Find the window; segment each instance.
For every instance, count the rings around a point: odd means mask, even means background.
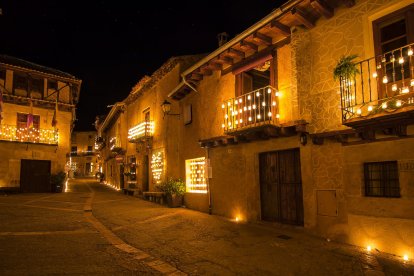
[[[13,90],[17,90],[16,89],[27,91],[28,89],[28,80],[26,76],[18,73],[14,73],[13,80]]]
[[[47,85],[48,85],[48,89],[50,89],[57,90],[58,88],[57,81],[52,80],[48,80]]]
[[[399,181],[398,170],[398,166],[397,161],[389,161],[385,162],[376,162],[364,163],[364,170],[365,192],[365,196],[380,197],[400,197]]]
[[[186,160],[185,162],[186,168],[186,191],[189,193],[207,193],[207,185],[205,165],[206,164],[204,156],[199,158]]]
[[[374,41],[375,53],[378,58],[376,61],[380,80],[386,77],[387,82],[381,86],[391,86],[393,92],[397,94],[399,90],[412,76],[410,78],[410,66],[412,62],[411,60],[407,60],[408,47],[402,48],[405,46],[414,42],[414,4],[392,13],[373,22]],[[381,87],[381,94],[390,93],[385,87]],[[405,57],[405,61],[402,65],[399,61],[400,57]]]
[[[41,93],[39,94],[43,95],[44,83],[43,79],[37,79],[33,78],[32,80],[31,78],[31,91],[34,92]]]
[[[23,141],[39,142],[40,115],[33,115],[33,123],[29,128],[29,115],[27,114],[21,113],[17,113],[17,124],[16,135],[18,140]]]

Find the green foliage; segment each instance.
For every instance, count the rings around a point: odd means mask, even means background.
[[[164,192],[168,195],[174,195],[172,194],[179,195],[184,195],[185,191],[185,184],[183,180],[179,178],[173,178],[169,177],[168,179],[163,182],[159,185],[157,187],[160,191]]]
[[[345,79],[351,79],[355,77],[355,75],[360,73],[359,69],[357,68],[357,64],[353,60],[359,56],[355,55],[350,55],[348,56],[342,56],[333,71],[334,80],[338,80],[341,77]]]

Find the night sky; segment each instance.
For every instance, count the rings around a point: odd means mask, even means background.
[[[150,75],[171,56],[208,53],[217,48],[217,34],[226,31],[232,38],[265,16],[285,1],[267,0],[243,1],[239,0],[227,1],[223,0],[181,1],[109,1],[75,0],[71,1],[57,0],[0,0],[0,7],[3,13],[0,17],[0,53],[13,56],[70,73],[83,80],[77,112],[76,130],[85,130],[94,129],[92,125],[96,115],[109,113],[107,105],[123,100],[129,93],[133,85],[144,75]]]

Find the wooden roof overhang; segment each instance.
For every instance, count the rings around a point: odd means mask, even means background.
[[[110,111],[103,122],[100,126],[98,130],[98,133],[102,134],[102,132],[106,132],[114,123],[118,118],[121,112],[123,112],[125,105],[125,103],[121,102],[117,102],[119,103],[114,104]]]
[[[241,62],[271,48],[276,48],[282,46],[289,41],[292,27],[301,25],[309,29],[314,27],[316,20],[322,16],[326,18],[331,18],[334,14],[334,9],[342,4],[349,8],[355,4],[355,0],[343,0],[339,1],[331,0],[290,0],[255,24],[195,64],[182,73],[182,81],[168,96],[175,100],[180,100],[193,91],[196,91],[197,86],[203,79],[206,76],[212,75],[214,71],[222,71],[222,73],[228,73]]]

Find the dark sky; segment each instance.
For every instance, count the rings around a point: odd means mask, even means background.
[[[207,0],[185,1],[127,0],[109,1],[75,0],[71,1],[59,0],[0,0],[0,6],[3,14],[0,18],[0,53],[13,56],[71,73],[83,81],[77,112],[76,130],[84,130],[93,129],[92,124],[96,115],[105,114],[109,111],[108,105],[125,98],[135,83],[145,74],[150,75],[171,56],[205,53],[211,52],[217,48],[216,34],[225,31],[229,33],[230,39],[265,16],[285,1],[279,0],[231,1]]]

